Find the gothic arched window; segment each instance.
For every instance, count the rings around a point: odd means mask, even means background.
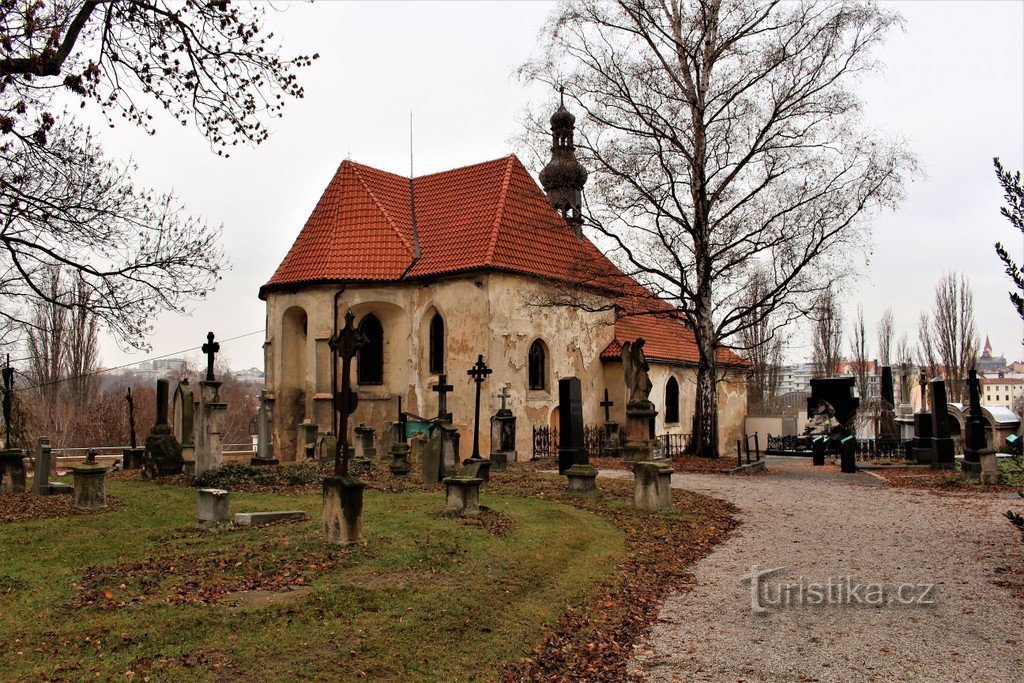
[[[439,313],[435,313],[431,320],[429,328],[429,372],[434,373],[444,373],[444,368],[445,335],[444,322],[442,317]]]
[[[528,356],[529,376],[529,389],[534,390],[542,390],[546,389],[546,349],[542,341],[538,339],[533,342],[530,347]]]
[[[665,423],[679,423],[679,386],[677,381],[674,377],[670,377],[667,383],[665,393]]]
[[[383,384],[383,350],[384,342],[382,325],[376,316],[368,313],[361,321],[359,325],[359,330],[365,338],[365,342],[359,349],[357,359],[358,384],[363,385]]]

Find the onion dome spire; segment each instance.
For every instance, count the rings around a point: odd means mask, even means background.
[[[560,88],[560,105],[550,119],[552,135],[551,159],[539,174],[539,180],[548,197],[550,203],[563,217],[576,234],[578,239],[582,239],[582,191],[588,175],[575,156],[574,138],[575,118],[564,106],[564,88]]]

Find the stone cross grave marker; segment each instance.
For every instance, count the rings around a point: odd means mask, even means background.
[[[508,388],[507,386],[502,389],[502,392],[498,394],[498,398],[501,400],[501,404],[500,411],[507,411],[507,400],[512,397],[508,392]]]
[[[473,451],[471,459],[480,460],[479,447],[480,405],[481,395],[481,387],[488,375],[492,374],[493,370],[488,367],[484,361],[482,354],[480,354],[477,361],[471,369],[466,372],[471,377],[476,384],[475,410],[474,425],[474,440]]]
[[[447,375],[443,373],[438,376],[438,384],[433,386],[432,390],[438,393],[438,414],[436,419],[441,422],[451,422],[452,417],[447,411],[447,394],[455,388],[447,382]]]
[[[350,308],[345,315],[345,325],[341,332],[332,336],[328,343],[331,350],[342,359],[342,377],[341,390],[335,398],[335,421],[338,426],[338,437],[335,455],[335,476],[348,477],[348,465],[350,453],[347,424],[348,415],[354,412],[357,402],[357,397],[351,389],[351,362],[360,348],[366,341],[365,336],[354,327],[354,314]]]
[[[134,402],[130,386],[127,388],[126,400],[128,407],[128,411],[130,434],[129,444],[131,449],[137,449],[137,437],[135,425],[134,408]]]
[[[6,364],[2,371],[3,383],[3,399],[2,406],[5,425],[5,448],[11,449],[11,420],[12,398],[14,371],[10,364],[10,359],[8,353]]]
[[[605,422],[610,422],[610,409],[616,404],[610,399],[609,394],[607,387],[604,390],[604,400],[598,404],[604,409],[605,417]]]
[[[215,334],[212,331],[207,334],[207,343],[201,346],[202,352],[207,355],[207,368],[206,381],[211,382],[215,381],[213,368],[215,354],[220,351],[220,344],[214,341]]]

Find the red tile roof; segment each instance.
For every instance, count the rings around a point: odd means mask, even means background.
[[[587,282],[620,294],[620,304],[631,310],[642,307],[666,308],[636,282],[622,274],[588,239],[578,240],[517,158],[512,155],[496,160],[415,178],[411,184],[415,194],[415,227],[414,231],[409,179],[346,160],[341,164],[285,258],[260,292],[261,299],[270,291],[326,282],[391,282],[485,269],[493,269],[564,281]],[[615,345],[643,335],[648,358],[665,362],[696,363],[697,355],[692,333],[680,320],[645,315],[621,318],[616,324],[616,339],[601,357],[618,357]],[[722,350],[719,362],[734,364],[743,363],[734,353]],[[416,257],[417,238],[420,254]]]

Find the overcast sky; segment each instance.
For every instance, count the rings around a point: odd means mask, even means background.
[[[287,52],[319,53],[321,58],[301,74],[307,97],[291,103],[282,119],[272,121],[272,137],[258,148],[242,150],[229,159],[216,157],[196,132],[165,121],[153,138],[125,125],[104,132],[108,153],[137,162],[139,184],[174,190],[192,213],[224,227],[224,246],[233,266],[215,292],[187,317],[168,313],[157,319],[151,354],[123,352],[111,338],[102,340],[102,364],[111,367],[200,346],[210,329],[223,339],[263,329],[266,308],[256,294],[283,258],[339,163],[346,157],[390,171],[409,172],[409,111],[414,110],[416,175],[495,158],[508,154],[526,104],[553,98],[549,92],[519,84],[513,71],[535,51],[537,33],[553,6],[546,2],[369,3],[320,2],[312,5],[295,3],[268,19]],[[906,32],[894,33],[878,55],[887,70],[861,88],[868,124],[906,137],[920,158],[926,177],[909,186],[906,200],[897,212],[880,215],[874,225],[872,257],[845,297],[850,319],[857,302],[863,302],[873,354],[874,326],[886,305],[894,308],[898,332],[907,331],[914,342],[919,309],[932,303],[934,284],[945,271],[965,271],[974,287],[979,333],[990,336],[996,353],[1020,360],[1023,329],[1007,298],[1008,282],[992,249],[994,241],[1009,241],[1024,256],[1024,242],[998,213],[1002,199],[990,162],[997,154],[1011,170],[1024,167],[1024,2],[891,2],[906,17]],[[232,367],[262,366],[262,334],[222,344]],[[810,352],[797,344],[790,355],[799,360]]]

